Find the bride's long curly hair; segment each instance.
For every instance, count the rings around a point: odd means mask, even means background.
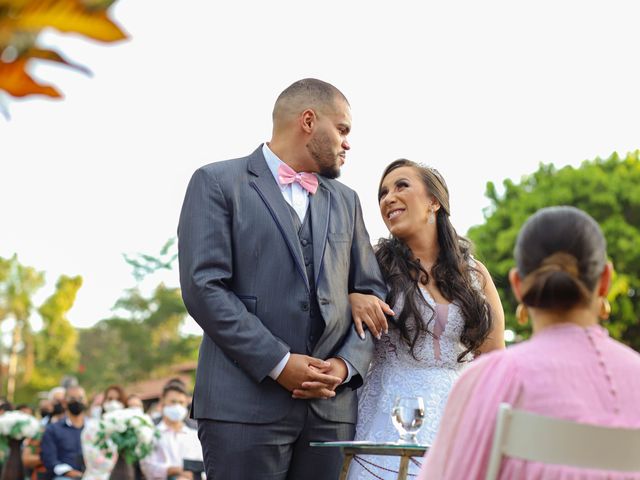
[[[384,178],[391,172],[402,167],[411,167],[419,173],[428,193],[437,199],[441,207],[436,213],[437,236],[440,249],[437,260],[431,270],[433,280],[446,300],[457,305],[460,309],[465,322],[461,336],[461,342],[466,349],[457,357],[458,362],[463,362],[468,353],[476,353],[491,331],[492,321],[491,310],[482,293],[474,283],[472,276],[483,280],[483,275],[475,266],[471,259],[472,245],[469,240],[457,234],[449,218],[450,214],[449,193],[444,179],[436,170],[406,159],[400,159],[391,163],[385,170],[380,181],[378,192],[379,199]],[[392,307],[401,296],[404,300],[404,305],[392,324],[399,329],[401,336],[409,346],[411,354],[415,357],[415,345],[423,335],[433,335],[429,327],[433,320],[434,310],[426,301],[420,291],[419,283],[428,284],[429,274],[415,257],[409,247],[401,239],[391,236],[386,239],[379,239],[376,250],[376,256],[389,288],[387,301]],[[421,321],[422,315],[417,301],[433,313],[427,322]]]

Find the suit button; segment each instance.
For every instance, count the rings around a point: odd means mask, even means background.
[[[309,311],[309,302],[303,302],[302,301],[301,306],[302,311]]]
[[[305,265],[305,266],[309,266],[311,262],[311,260],[310,259],[305,257],[304,259]]]
[[[308,240],[304,239],[302,239],[301,242],[302,246],[307,246],[309,244]]]

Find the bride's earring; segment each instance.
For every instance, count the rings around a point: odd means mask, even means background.
[[[431,208],[429,211],[428,220],[428,224],[434,224],[435,222],[435,215],[433,210]]]
[[[529,320],[528,311],[527,306],[521,303],[517,306],[516,313],[516,318],[519,325],[523,326],[527,324]]]

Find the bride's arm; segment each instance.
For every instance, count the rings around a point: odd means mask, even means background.
[[[476,267],[483,276],[484,284],[484,293],[491,310],[492,326],[491,332],[479,349],[480,354],[489,352],[493,350],[505,348],[504,335],[505,321],[504,312],[498,292],[492,279],[490,274],[484,265],[480,262],[476,260]]]

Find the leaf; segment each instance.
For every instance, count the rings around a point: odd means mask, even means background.
[[[62,97],[61,93],[53,86],[37,82],[26,71],[27,58],[20,58],[11,63],[6,63],[0,62],[0,90],[4,90],[15,97],[22,97],[34,94],[38,94],[56,98]]]
[[[63,57],[57,52],[52,50],[37,48],[32,48],[26,52],[24,56],[29,57],[27,58],[41,59],[54,62],[63,64],[71,68],[82,72],[88,75],[91,75],[91,72],[88,68],[76,63],[72,63]]]
[[[106,10],[102,9],[87,8],[80,0],[32,0],[21,9],[18,16],[11,25],[16,29],[37,30],[48,27],[52,27],[62,32],[78,33],[89,38],[105,42],[112,42],[126,39],[127,35],[123,32],[119,26],[108,17]]]

